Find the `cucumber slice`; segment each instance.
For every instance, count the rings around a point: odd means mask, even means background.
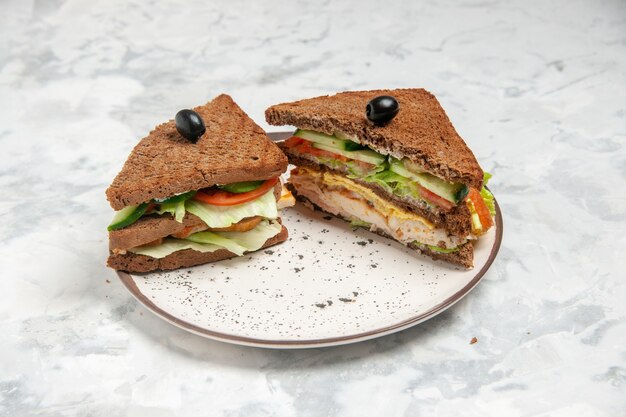
[[[385,161],[386,157],[372,150],[366,149],[364,150],[348,151],[335,148],[318,143],[314,143],[312,147],[341,155],[351,159],[357,160],[375,165],[380,165]]]
[[[309,141],[323,145],[341,150],[352,151],[356,150],[365,149],[365,147],[353,141],[340,139],[336,137],[317,132],[305,130],[297,130],[293,135]]]
[[[249,181],[227,184],[218,187],[221,189],[229,192],[238,194],[247,192],[252,191],[260,187],[264,183],[263,179],[258,181]]]
[[[433,251],[443,253],[451,253],[459,251],[460,249],[459,247],[448,249],[441,248],[437,246],[431,245],[424,245],[426,246]]]
[[[449,183],[428,173],[416,174],[408,170],[400,160],[394,159],[390,164],[390,170],[395,173],[402,176],[413,180],[423,187],[443,198],[455,204],[460,201],[457,197],[465,198],[462,190],[466,187],[462,184]]]
[[[157,203],[162,204],[178,203],[179,202],[188,200],[196,194],[196,191],[190,191],[185,193],[181,194],[162,200],[155,200]]]
[[[129,206],[122,209],[116,212],[113,219],[111,223],[108,227],[108,231],[118,230],[127,226],[133,223],[139,219],[146,211],[148,207],[149,203],[144,203],[134,206]]]

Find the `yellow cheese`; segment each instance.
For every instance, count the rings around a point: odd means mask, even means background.
[[[290,191],[283,185],[282,187],[280,199],[277,202],[277,206],[279,210],[285,208],[294,206],[296,202],[294,197]]]
[[[299,171],[304,171],[303,173],[319,178],[325,184],[332,186],[340,186],[358,194],[373,205],[375,209],[388,218],[393,217],[398,219],[423,222],[429,229],[434,229],[436,226],[424,218],[401,208],[377,195],[374,191],[345,177],[328,172],[323,173],[302,167],[299,167]]]

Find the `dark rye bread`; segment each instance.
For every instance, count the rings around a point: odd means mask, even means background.
[[[340,132],[358,138],[360,142],[384,154],[389,154],[399,158],[405,157],[422,167],[432,174],[451,182],[462,183],[480,190],[483,182],[483,172],[474,155],[456,131],[437,99],[429,92],[423,89],[396,89],[346,92],[275,105],[268,108],[265,113],[267,122],[272,125],[290,125],[331,135]],[[365,111],[367,103],[375,97],[381,95],[392,95],[398,100],[400,109],[398,115],[390,122],[383,126],[376,126],[366,118]]]
[[[473,267],[473,245],[472,241],[469,241],[462,245],[458,251],[447,253],[436,252],[423,245],[411,244],[407,245],[408,247],[437,260],[442,260],[469,269]],[[291,183],[286,185],[292,192],[298,201],[303,203],[312,210],[317,210],[342,219],[348,222],[348,220],[342,217],[326,211],[321,208],[306,197],[298,193]],[[372,232],[389,239],[396,240],[377,228],[376,230],[372,230]]]
[[[182,223],[177,222],[172,215],[168,214],[158,215],[151,215],[141,218],[134,223],[122,229],[111,231],[109,233],[109,250],[118,249],[123,250],[143,245],[173,234],[182,232],[187,227],[197,227],[205,224],[201,219],[187,211]],[[279,181],[274,188],[274,196],[278,202],[281,195],[282,187]]]
[[[171,120],[158,126],[135,146],[120,172],[106,191],[107,198],[114,210],[119,210],[127,206],[146,202],[156,198],[165,198],[188,191],[200,189],[214,185],[244,181],[266,179],[276,177],[287,169],[287,160],[285,156],[260,127],[227,95],[222,94],[205,105],[194,108],[201,116],[206,126],[206,132],[195,144],[185,139],[176,131],[175,122]]]
[[[175,252],[163,258],[158,259],[143,255],[134,254],[130,252],[123,254],[118,254],[110,253],[107,263],[108,266],[114,269],[123,271],[141,273],[159,270],[170,270],[198,265],[217,261],[230,258],[239,256],[225,249],[205,253],[188,249]],[[267,240],[260,250],[287,240],[288,236],[287,229],[283,226],[279,234]]]
[[[474,254],[473,241],[469,241],[461,246],[459,250],[451,253],[443,253],[434,251],[423,245],[409,244],[408,247],[418,251],[436,260],[440,260],[464,267],[464,268],[469,269],[473,268],[473,262]]]
[[[443,229],[456,236],[464,237],[471,233],[471,214],[466,204],[460,204],[448,212],[446,212],[428,207],[425,202],[423,205],[417,205],[415,201],[400,197],[390,193],[380,186],[376,184],[356,179],[351,180],[373,191],[382,198],[390,201],[394,204],[410,212],[412,212],[430,221],[438,227]],[[286,153],[291,164],[304,167],[323,172],[327,171],[339,174],[345,174],[345,172],[331,168],[308,159],[306,157],[296,156],[287,149],[283,149]]]

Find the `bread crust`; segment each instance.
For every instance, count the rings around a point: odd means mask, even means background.
[[[129,252],[125,254],[116,254],[111,252],[107,262],[108,266],[114,269],[123,271],[141,273],[150,272],[158,270],[170,270],[198,265],[213,262],[239,256],[225,249],[221,249],[214,252],[201,252],[190,249],[183,250],[175,252],[163,258],[154,258]],[[288,236],[287,229],[283,226],[279,234],[267,240],[259,250],[272,246],[287,240]]]
[[[346,92],[275,105],[268,108],[265,113],[266,121],[272,125],[292,125],[302,129],[312,130],[331,135],[339,132],[358,138],[360,142],[384,154],[389,154],[399,158],[405,157],[433,174],[450,182],[461,183],[479,189],[483,186],[483,172],[474,155],[456,131],[445,112],[434,95],[423,89],[396,89]],[[365,109],[368,102],[375,97],[382,95],[392,95],[399,101],[400,111],[392,121],[382,126],[374,125],[365,117]]]
[[[442,260],[455,265],[468,269],[473,268],[473,241],[469,241],[462,245],[458,251],[447,253],[436,252],[423,245],[413,244],[407,244],[408,247],[437,260]],[[309,208],[323,212],[346,221],[349,221],[342,217],[326,211],[321,208],[306,197],[298,193],[296,188],[291,184],[287,184],[288,187],[297,199],[305,204]],[[394,240],[391,236],[378,229],[372,231],[381,236]]]
[[[253,180],[275,178],[287,169],[287,159],[277,146],[268,138],[266,134],[228,95],[222,94],[207,104],[193,108],[201,116],[206,126],[206,132],[195,144],[185,139],[177,132],[174,119],[158,126],[137,144],[130,154],[122,169],[105,192],[112,209],[119,210],[127,206],[139,204],[157,198],[167,198],[187,191],[200,189],[214,185]]]

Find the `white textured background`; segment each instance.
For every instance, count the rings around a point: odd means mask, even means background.
[[[350,2],[140,1],[4,0],[0,17],[0,297],[0,416],[352,416],[626,416],[626,237],[626,3],[622,1],[354,1]],[[105,228],[112,214],[103,193],[135,142],[156,124],[173,116],[178,109],[198,104],[227,91],[264,128],[263,110],[272,103],[342,90],[423,86],[435,93],[485,169],[496,175],[491,184],[505,217],[505,237],[498,260],[475,291],[451,310],[413,329],[386,338],[345,347],[302,351],[267,351],[207,341],[162,322],[132,300],[112,272],[103,267],[107,252]]]

